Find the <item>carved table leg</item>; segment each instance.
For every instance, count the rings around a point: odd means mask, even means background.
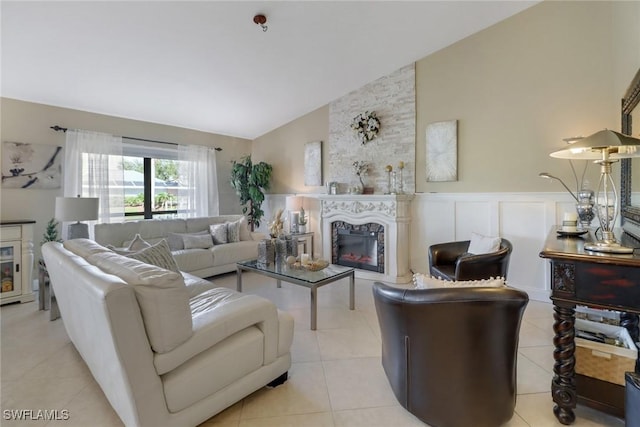
[[[575,345],[574,338],[575,306],[560,306],[554,303],[554,323],[553,327],[555,335],[554,340],[555,347],[554,354],[555,363],[554,366],[554,377],[552,381],[552,394],[553,400],[556,404],[554,407],[554,413],[557,419],[563,424],[567,425],[572,424],[575,420],[575,415],[573,410],[576,406],[577,400],[577,396],[575,382]]]

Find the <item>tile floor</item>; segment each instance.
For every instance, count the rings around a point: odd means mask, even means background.
[[[380,354],[380,334],[374,307],[370,281],[356,280],[356,311],[348,310],[347,280],[325,286],[319,290],[318,331],[309,331],[309,294],[307,289],[285,283],[281,289],[277,289],[273,280],[247,272],[243,279],[244,291],[265,296],[295,317],[295,331],[292,352],[293,363],[288,382],[276,389],[261,389],[206,422],[202,426],[256,427],[261,426],[424,426],[421,422],[403,409],[395,399],[381,367]],[[122,425],[66,335],[62,321],[49,322],[48,312],[38,311],[37,302],[4,306],[0,309],[1,339],[1,409],[67,409],[71,418],[66,421],[0,422],[1,426],[118,426]],[[560,426],[553,416],[549,389],[552,376],[552,304],[531,301],[525,313],[520,339],[516,413],[507,426]],[[575,426],[624,426],[624,421],[578,405]],[[235,272],[213,279],[217,284],[235,289]]]

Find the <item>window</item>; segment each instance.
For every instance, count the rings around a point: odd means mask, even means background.
[[[170,218],[177,216],[179,182],[178,177],[179,161],[170,159],[158,159],[146,157],[123,156],[122,165],[124,173],[124,196],[125,216],[127,220],[157,218]]]

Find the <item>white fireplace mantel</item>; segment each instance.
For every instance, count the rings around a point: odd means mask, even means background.
[[[385,281],[393,283],[408,283],[411,279],[411,272],[409,268],[409,239],[411,216],[410,204],[413,198],[413,194],[393,195],[377,195],[322,195],[318,197],[322,202],[321,213],[323,258],[331,259],[331,250],[332,246],[331,237],[331,224],[336,221],[343,221],[358,225],[369,223],[375,223],[382,224],[385,228],[385,273],[377,273],[364,270],[356,270],[356,277]]]

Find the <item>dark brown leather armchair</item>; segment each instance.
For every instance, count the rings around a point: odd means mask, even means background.
[[[372,288],[382,337],[382,365],[395,395],[401,405],[422,421],[434,427],[497,427],[512,418],[516,401],[516,369],[519,332],[522,316],[528,301],[527,293],[511,288],[479,288],[400,289],[376,282]]]
[[[428,255],[429,257],[429,268],[431,276],[438,277],[447,280],[474,280],[487,279],[491,277],[507,277],[509,262],[512,249],[512,244],[506,239],[502,238],[499,251],[486,254],[473,255],[467,253],[470,242],[469,240],[436,244],[429,247]]]

